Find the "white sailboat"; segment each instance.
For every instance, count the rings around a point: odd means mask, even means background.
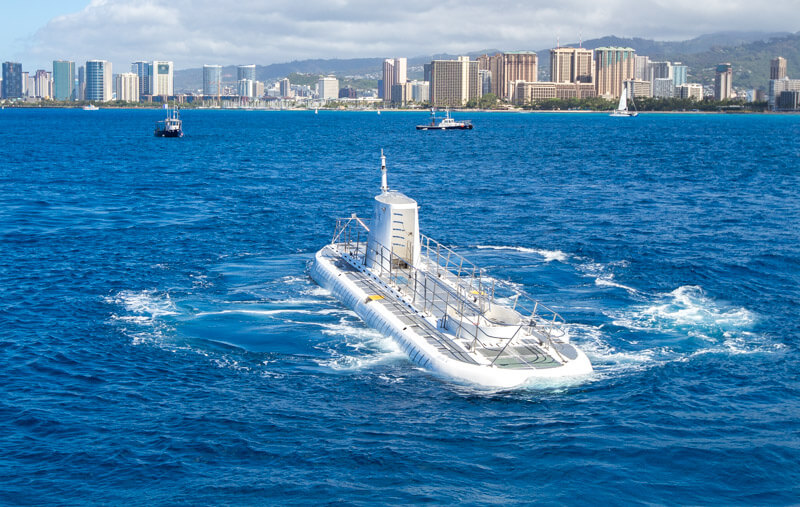
[[[635,109],[635,104],[633,111],[629,111],[627,104],[627,98],[628,90],[627,88],[623,88],[620,99],[617,109],[610,114],[611,117],[634,117],[638,115],[638,113]],[[633,103],[633,99],[631,102]]]

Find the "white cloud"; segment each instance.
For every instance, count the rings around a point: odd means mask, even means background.
[[[306,0],[302,2],[247,0],[94,0],[81,11],[52,19],[31,38],[26,58],[40,63],[64,57],[78,61],[95,58],[111,60],[117,69],[139,59],[166,59],[175,61],[176,68],[198,67],[205,63],[233,64],[242,63],[268,64],[308,58],[414,56],[443,52],[456,53],[492,48],[509,50],[536,49],[554,46],[557,37],[564,43],[607,35],[632,36],[659,39],[683,39],[711,32],[732,30],[797,31],[800,17],[793,5],[795,0],[775,0],[769,10],[753,8],[753,4],[735,0],[651,0],[643,3],[630,0],[567,0],[563,1],[475,0],[410,0],[385,4],[363,0]]]

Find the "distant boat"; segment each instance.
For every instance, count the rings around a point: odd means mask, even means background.
[[[377,111],[378,116],[379,115],[381,114],[381,110],[379,108]]]
[[[635,103],[631,100],[634,110],[630,112],[627,106],[627,96],[628,92],[627,89],[623,89],[617,109],[610,114],[611,117],[634,117],[638,115],[638,112],[635,111]]]
[[[183,137],[182,126],[182,122],[179,117],[179,113],[177,108],[174,108],[169,111],[166,120],[156,122],[154,135],[158,137]]]
[[[315,108],[314,113],[317,114],[318,114],[318,108]]]
[[[435,113],[435,109],[431,107],[431,118],[429,124],[419,125],[415,126],[417,130],[466,130],[473,129],[472,123],[468,120],[456,121],[450,117],[449,109],[446,110],[446,116],[437,123]]]
[[[92,104],[90,104],[83,107],[83,110],[88,111],[95,111],[99,110],[99,108]]]

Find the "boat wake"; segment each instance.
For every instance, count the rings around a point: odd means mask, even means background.
[[[567,254],[559,250],[552,250],[538,249],[523,247],[505,246],[483,245],[476,245],[475,248],[482,250],[510,250],[525,253],[532,253],[541,256],[545,262],[549,262],[556,261],[564,263],[568,261],[569,257]]]

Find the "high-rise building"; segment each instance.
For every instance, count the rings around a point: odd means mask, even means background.
[[[438,107],[460,107],[466,104],[468,100],[480,97],[480,85],[478,79],[478,61],[470,61],[469,56],[462,56],[455,60],[435,60],[431,62],[430,100],[432,105]]]
[[[787,75],[787,63],[785,58],[781,57],[777,57],[771,60],[770,69],[770,80],[784,79]]]
[[[714,90],[714,98],[719,101],[728,99],[732,97],[732,67],[730,63],[725,63],[717,66],[716,71]]]
[[[703,86],[698,83],[685,83],[676,87],[676,97],[683,99],[699,100],[703,100]]]
[[[513,90],[508,83],[519,81],[532,82],[538,81],[538,58],[536,53],[531,51],[514,51],[503,53],[503,79],[504,81],[502,93],[502,98],[510,98]]]
[[[253,98],[255,95],[255,81],[248,79],[241,79],[237,81],[237,90],[239,97],[246,98]]]
[[[2,98],[12,99],[15,98],[22,98],[23,94],[22,73],[22,67],[21,63],[11,62],[4,62],[2,65]]]
[[[385,59],[383,65],[383,77],[382,81],[383,91],[383,97],[385,101],[398,102],[402,102],[401,98],[392,96],[391,91],[395,85],[404,84],[407,82],[407,58],[396,58],[394,59]]]
[[[653,81],[656,79],[664,79],[666,78],[673,79],[673,70],[671,62],[663,61],[665,62],[651,62],[649,69],[649,80]]]
[[[133,72],[123,73],[116,76],[116,96],[117,100],[133,102],[137,102],[140,100],[139,89],[139,76]]]
[[[254,63],[250,65],[241,65],[237,66],[237,81],[244,80],[250,80],[254,82],[256,81],[256,67]]]
[[[319,98],[323,100],[328,100],[337,99],[338,97],[339,84],[338,79],[332,76],[325,77],[321,77],[318,81],[317,88]]]
[[[86,62],[86,100],[91,101],[112,101],[112,63],[104,60],[90,60]]]
[[[655,78],[652,82],[652,96],[656,98],[673,98],[675,95],[675,87],[673,77],[667,77],[665,78]]]
[[[73,100],[76,98],[75,93],[75,64],[71,61],[57,60],[53,62],[53,97],[57,100]]]
[[[608,98],[613,99],[619,98],[623,89],[623,82],[634,78],[634,72],[635,50],[631,48],[609,47],[602,47],[595,49],[595,83],[597,95]]]
[[[651,80],[650,71],[650,60],[648,56],[640,56],[636,55],[638,56],[634,56],[634,80],[649,81]]]
[[[80,66],[78,69],[78,85],[76,93],[78,100],[82,101],[86,100],[85,89],[86,91],[86,75],[84,66]]]
[[[138,61],[131,64],[131,72],[137,74],[139,83],[139,93],[140,99],[145,96],[153,95],[152,86],[152,63],[145,61]]]
[[[153,61],[151,65],[151,83],[150,88],[152,96],[170,96],[174,95],[173,86],[173,62],[169,61]]]
[[[52,73],[42,69],[38,69],[33,78],[33,93],[31,95],[38,98],[49,99],[53,97],[53,86]]]
[[[778,108],[778,104],[777,101],[783,91],[800,91],[800,79],[791,79],[784,77],[785,78],[770,80],[769,83],[769,91],[768,100],[770,108],[774,110]]]
[[[414,102],[418,103],[429,102],[430,100],[430,93],[429,82],[425,81],[411,81],[411,97]]]
[[[292,96],[292,92],[290,80],[287,77],[279,81],[279,92],[281,97],[287,98]]]
[[[489,72],[491,77],[489,92],[499,97],[503,97],[503,91],[506,87],[504,73],[504,57],[503,53],[497,53],[491,56],[487,55],[483,55],[477,58],[478,68]]]
[[[221,65],[203,65],[203,96],[216,97],[221,95]]]
[[[486,95],[491,93],[491,88],[492,76],[491,71],[482,69],[480,69],[480,62],[478,71],[479,75],[479,80],[481,91],[481,95]]]
[[[676,87],[685,84],[687,81],[687,66],[682,64],[679,62],[675,62],[672,67],[674,84]]]
[[[34,78],[31,76],[29,76],[29,72],[23,71],[21,74],[21,81],[22,85],[21,87],[22,97],[33,97],[35,88]]]
[[[652,82],[645,80],[634,79],[632,80],[628,80],[624,82],[624,88],[627,92],[629,97],[653,97],[653,91]]]
[[[593,55],[592,50],[581,48],[556,48],[550,50],[550,61],[551,81],[558,83],[593,83]]]

